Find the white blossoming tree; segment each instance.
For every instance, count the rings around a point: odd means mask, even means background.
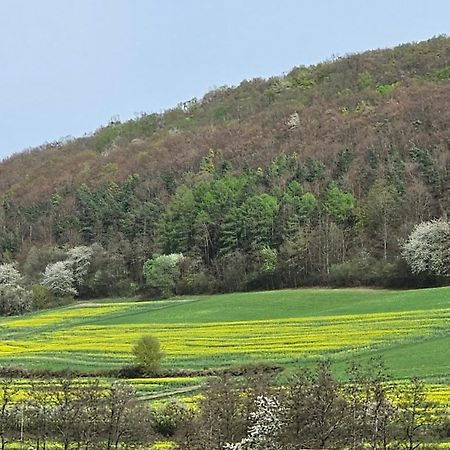
[[[16,285],[20,284],[22,280],[22,276],[14,266],[14,264],[2,264],[0,267],[0,285]]]
[[[78,246],[73,248],[68,251],[67,263],[73,271],[73,276],[75,283],[79,286],[83,283],[84,279],[88,272],[93,254],[94,251],[92,247],[84,246]]]
[[[417,224],[403,246],[402,255],[410,266],[413,273],[417,274],[422,273],[428,273],[436,275],[450,275],[450,223],[440,219]]]
[[[21,275],[14,266],[13,264],[2,264],[0,267],[0,315],[8,315],[21,314],[31,309],[32,303],[32,298],[31,293],[22,286],[23,279]]]
[[[282,409],[277,399],[273,397],[265,396],[258,396],[255,401],[256,406],[256,410],[249,415],[253,423],[249,429],[246,437],[237,443],[230,443],[225,445],[224,450],[277,450],[281,449],[281,445],[277,441],[277,436],[284,424],[281,418]]]
[[[45,287],[57,297],[62,297],[73,296],[77,294],[77,291],[74,286],[74,276],[73,271],[67,261],[60,261],[48,265],[46,268],[42,278],[41,284]]]

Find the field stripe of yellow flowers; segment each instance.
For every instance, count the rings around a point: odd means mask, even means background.
[[[95,362],[98,366],[120,364],[131,360],[131,347],[143,334],[152,334],[158,338],[166,355],[166,364],[175,365],[179,362],[192,361],[196,367],[221,365],[242,360],[271,360],[281,362],[310,357],[315,357],[328,353],[354,350],[382,345],[388,345],[405,340],[420,339],[448,331],[450,320],[450,308],[423,310],[387,312],[364,314],[346,314],[315,317],[300,317],[266,320],[252,320],[194,323],[102,323],[102,316],[118,314],[132,308],[132,304],[107,304],[100,306],[63,309],[3,322],[0,326],[3,338],[0,344],[0,361],[12,361],[18,358],[31,361],[41,359],[50,362],[84,363]]]

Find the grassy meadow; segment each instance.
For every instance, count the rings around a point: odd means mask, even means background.
[[[407,291],[395,291],[360,289],[307,289],[205,296],[159,301],[118,301],[86,302],[51,310],[0,320],[0,364],[18,364],[32,368],[74,368],[89,371],[117,367],[132,362],[131,348],[141,335],[150,334],[157,336],[166,355],[164,366],[168,368],[200,369],[263,361],[272,361],[291,367],[314,362],[323,357],[331,357],[339,371],[353,358],[363,359],[375,355],[382,355],[394,378],[401,379],[416,375],[431,381],[447,381],[450,377],[450,287]]]

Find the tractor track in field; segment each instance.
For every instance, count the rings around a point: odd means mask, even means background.
[[[145,401],[158,399],[177,395],[182,394],[193,392],[200,389],[203,385],[194,385],[196,386],[179,387],[181,388],[174,389],[170,391],[160,392],[152,394],[147,394],[139,396],[139,400],[141,401]]]

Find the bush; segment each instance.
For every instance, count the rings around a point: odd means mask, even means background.
[[[144,263],[143,270],[143,274],[149,286],[159,289],[162,297],[169,297],[175,294],[177,284],[180,280],[181,274],[179,263],[183,260],[183,254],[170,254],[168,255],[155,255]]]
[[[430,277],[418,277],[411,273],[401,258],[389,261],[379,260],[367,255],[360,257],[340,264],[332,265],[328,279],[328,283],[333,286],[344,287],[367,286],[372,286],[396,288],[417,287],[427,286],[435,284]]]
[[[133,353],[137,365],[140,366],[147,375],[151,375],[158,374],[160,371],[161,361],[164,355],[161,349],[159,340],[155,337],[150,335],[146,335],[141,337],[137,343],[133,348]]]
[[[238,250],[226,254],[219,258],[218,262],[218,266],[220,273],[219,290],[222,292],[232,292],[245,290],[247,281],[248,268],[250,264],[249,257],[248,255]]]
[[[79,296],[82,298],[99,298],[113,296],[130,296],[134,295],[136,290],[127,273],[125,260],[122,254],[118,251],[113,249],[107,251],[100,245],[96,243],[90,247],[93,251],[88,270],[84,277],[83,282],[79,287]]]
[[[33,308],[37,310],[45,308],[53,305],[53,296],[50,291],[41,285],[37,284],[32,286]]]
[[[152,411],[153,427],[156,432],[167,438],[173,437],[180,426],[191,418],[192,412],[187,407],[187,406],[175,399],[172,399],[156,410]]]

